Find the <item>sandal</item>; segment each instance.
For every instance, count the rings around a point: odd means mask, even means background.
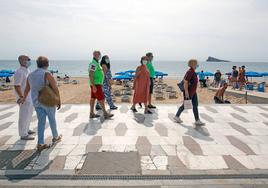
[[[60,142],[62,138],[62,135],[59,136],[52,139],[53,144],[54,143]]]
[[[90,114],[90,119],[97,118],[99,118],[101,116],[97,114]]]
[[[108,113],[104,115],[104,119],[109,119],[114,116],[114,114],[110,114]]]
[[[38,144],[37,147],[37,151],[40,152],[45,149],[49,148],[49,145],[45,144]]]

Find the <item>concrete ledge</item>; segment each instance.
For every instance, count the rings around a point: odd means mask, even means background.
[[[248,102],[255,104],[267,104],[268,102],[268,93],[264,93],[252,91],[240,91],[236,90],[227,89],[226,92],[227,96],[228,94],[230,95],[241,98],[245,98],[246,96],[246,92],[247,92],[247,98]],[[216,91],[217,91],[218,88],[209,88],[209,90]]]

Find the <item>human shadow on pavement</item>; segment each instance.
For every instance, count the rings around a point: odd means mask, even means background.
[[[181,126],[187,129],[187,131],[188,132],[184,133],[195,138],[202,140],[209,141],[213,141],[214,139],[210,137],[210,134],[208,130],[205,126],[197,126],[193,125],[189,126],[184,123],[180,123],[182,124],[178,124],[178,126]],[[174,122],[173,117],[175,117],[175,114],[169,113],[168,116],[170,120]]]

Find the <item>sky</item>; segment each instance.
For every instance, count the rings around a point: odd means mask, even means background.
[[[0,0],[0,59],[16,59],[19,54],[27,54],[34,58],[40,55],[45,55],[51,59],[82,60],[92,58],[92,51],[96,49],[109,56],[113,59],[122,60],[136,60],[149,51],[153,52],[156,60],[186,60],[190,58],[196,58],[203,61],[209,56],[235,61],[255,61],[268,62],[268,0]]]

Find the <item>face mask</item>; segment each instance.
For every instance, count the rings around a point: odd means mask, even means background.
[[[148,63],[146,62],[148,61],[144,60],[141,62],[145,65]]]
[[[106,64],[107,63],[110,63],[109,59],[105,59]]]
[[[28,60],[26,63],[27,68],[29,68],[31,65],[31,60]]]

